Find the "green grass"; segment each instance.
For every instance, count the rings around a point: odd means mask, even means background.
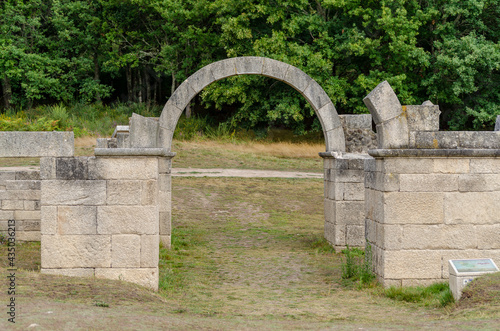
[[[384,290],[383,294],[387,297],[398,301],[402,301],[412,303],[417,303],[425,306],[440,307],[444,307],[453,304],[454,302],[453,296],[447,282],[438,283],[432,284],[426,287],[391,287]]]

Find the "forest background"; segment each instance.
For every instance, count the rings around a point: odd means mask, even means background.
[[[214,61],[237,56],[263,56],[282,61],[302,69],[323,87],[340,113],[367,113],[362,100],[380,81],[388,80],[403,104],[419,104],[426,100],[440,105],[442,130],[491,130],[500,111],[500,0],[390,0],[386,1],[356,0],[91,0],[2,0],[0,4],[0,66],[1,102],[0,129],[16,128],[14,116],[23,124],[36,122],[35,129],[75,129],[75,134],[92,133],[90,129],[70,125],[77,114],[93,118],[117,114],[130,115],[131,111],[142,109],[154,116],[179,84],[197,70]],[[322,131],[312,109],[300,94],[284,83],[260,76],[240,76],[222,80],[207,87],[193,100],[186,112],[206,121],[224,123],[226,127],[260,131],[273,127],[292,129],[297,134]],[[29,118],[51,110],[49,121]]]

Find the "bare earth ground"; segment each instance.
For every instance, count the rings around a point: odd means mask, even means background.
[[[5,308],[0,321],[0,330],[221,330],[431,330],[497,330],[500,323],[500,306],[468,307],[466,311],[455,308],[443,308],[396,302],[380,295],[377,289],[358,290],[344,287],[340,282],[341,255],[325,250],[321,242],[323,222],[322,203],[322,181],[318,179],[181,178],[173,178],[173,250],[161,249],[160,276],[161,290],[156,294],[134,285],[118,281],[61,277],[39,274],[39,244],[18,245],[17,257],[19,269],[16,273],[16,325],[7,322],[6,307],[9,297],[4,289],[0,293],[0,301]],[[5,246],[2,246],[1,275],[7,275]]]

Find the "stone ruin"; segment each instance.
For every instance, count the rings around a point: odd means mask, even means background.
[[[425,284],[448,278],[447,259],[491,257],[500,264],[500,132],[439,132],[439,107],[428,102],[415,106],[402,106],[387,82],[382,83],[364,99],[371,115],[338,115],[329,98],[319,85],[301,70],[279,61],[256,57],[243,57],[219,61],[203,68],[187,79],[171,96],[158,119],[133,115],[128,126],[118,126],[112,138],[98,139],[94,157],[74,157],[74,142],[72,132],[0,132],[0,157],[40,157],[40,171],[2,170],[0,174],[0,231],[5,231],[8,219],[16,220],[17,240],[41,240],[42,272],[70,276],[91,276],[129,281],[157,290],[158,284],[159,242],[170,248],[171,230],[171,160],[175,155],[171,150],[172,137],[178,120],[187,103],[206,86],[217,80],[236,75],[257,74],[278,79],[292,86],[307,99],[320,119],[325,137],[326,152],[320,154],[324,161],[325,238],[338,250],[347,247],[371,247],[374,271],[383,286]],[[376,127],[376,139],[372,129],[372,117]]]

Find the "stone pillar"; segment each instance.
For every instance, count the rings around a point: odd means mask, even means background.
[[[407,149],[405,150],[377,150],[369,151],[376,161],[367,162],[366,209],[366,239],[371,246],[375,274],[384,286],[403,286],[426,285],[438,281],[446,281],[448,277],[448,260],[453,259],[482,258],[492,258],[496,263],[500,263],[500,215],[497,207],[500,200],[500,150],[496,149],[440,149]]]
[[[348,245],[351,247],[364,247],[365,243],[364,220],[364,177],[364,166],[365,160],[373,159],[368,155],[362,154],[354,154],[330,152],[320,153],[324,160],[324,189],[325,237],[329,243],[333,245],[338,252],[343,249]]]
[[[158,186],[159,182],[159,159],[158,155],[126,156],[126,150],[112,149],[104,149],[104,153],[123,154],[119,156],[112,156],[53,158],[41,158],[40,175],[42,179],[41,192],[41,238],[42,272],[70,276],[92,276],[111,279],[119,279],[139,284],[154,290],[158,290],[159,228]]]
[[[159,199],[158,203],[159,207],[159,228],[160,240],[163,246],[167,248],[171,248],[171,170],[172,158],[174,154],[172,152],[172,155],[159,158],[159,176],[158,180],[159,194]]]

